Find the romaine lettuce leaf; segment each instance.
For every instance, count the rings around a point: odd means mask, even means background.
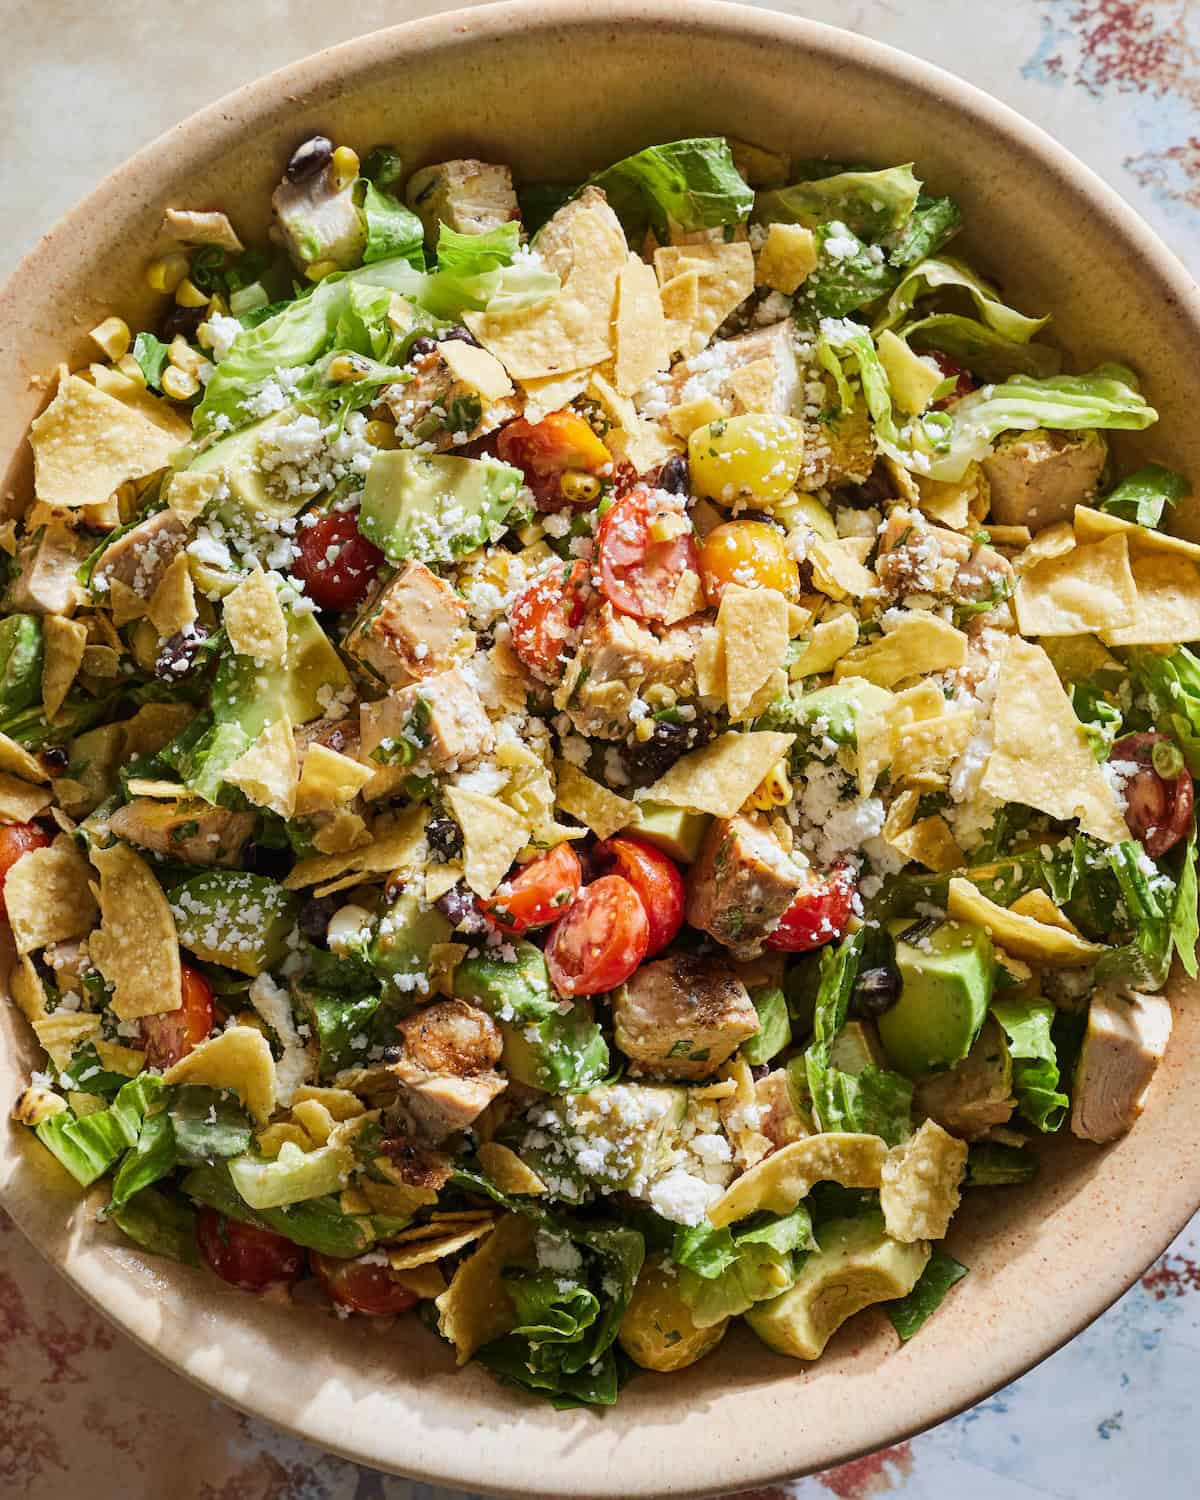
[[[970,1187],[987,1187],[1022,1184],[1033,1179],[1039,1171],[1039,1160],[1035,1152],[1028,1148],[1011,1146],[986,1141],[972,1144],[969,1148],[964,1184]]]
[[[250,1208],[261,1211],[280,1208],[337,1193],[344,1187],[353,1163],[353,1152],[349,1146],[329,1143],[306,1152],[289,1140],[283,1144],[275,1160],[265,1160],[249,1154],[237,1156],[227,1163],[230,1179],[241,1197]]]
[[[894,287],[900,273],[889,265],[877,247],[870,247],[843,225],[821,225],[815,232],[819,264],[802,284],[794,298],[794,315],[803,326],[825,317],[840,318],[876,302]],[[827,250],[831,240],[838,250],[836,255]]]
[[[1052,1132],[1061,1128],[1071,1101],[1059,1089],[1060,1078],[1056,1052],[1050,1031],[1056,1010],[1050,1002],[1011,995],[994,997],[991,1009],[1006,1035],[1013,1062],[1013,1087],[1019,1113],[1041,1132]]]
[[[521,242],[520,224],[510,220],[484,233],[472,234],[457,232],[444,223],[440,223],[437,247],[437,272],[449,276],[469,278],[512,265]]]
[[[37,1137],[83,1187],[89,1186],[113,1167],[126,1151],[137,1144],[145,1118],[160,1102],[165,1087],[159,1075],[143,1073],[124,1085],[107,1108],[82,1117],[68,1109],[48,1118],[35,1127]]]
[[[782,989],[776,985],[752,990],[751,996],[759,1021],[760,1031],[741,1046],[740,1057],[752,1066],[764,1065],[791,1044],[792,1035],[787,1003]]]
[[[203,1085],[180,1085],[174,1089],[168,1108],[178,1160],[190,1166],[239,1155],[249,1150],[252,1137],[251,1121],[234,1095]]]
[[[1107,760],[1113,744],[1122,728],[1123,716],[1119,708],[1111,702],[1103,688],[1093,681],[1084,681],[1071,684],[1070,695],[1073,709],[1088,736],[1096,761],[1103,762]]]
[[[93,1094],[106,1099],[112,1099],[129,1080],[130,1075],[107,1070],[101,1063],[94,1044],[89,1042],[73,1051],[65,1069],[59,1071],[56,1081],[63,1089]]]
[[[912,214],[902,230],[893,238],[888,254],[889,263],[899,269],[906,269],[936,254],[958,231],[962,223],[962,214],[957,203],[949,197],[933,198],[920,194]]]
[[[915,349],[941,351],[985,381],[1003,381],[1018,373],[1042,378],[1058,374],[1061,369],[1062,357],[1059,351],[1045,344],[1010,339],[979,320],[950,313],[936,313],[904,325],[903,336]]]
[[[686,232],[737,224],[747,218],[754,205],[754,194],[737,171],[727,141],[722,137],[685,139],[647,148],[617,163],[593,177],[584,185],[602,188],[632,243],[638,244],[650,228],[662,243],[669,243],[671,228]]]
[[[1188,976],[1195,979],[1198,971],[1196,949],[1200,934],[1200,917],[1196,862],[1197,854],[1197,833],[1194,825],[1185,846],[1170,919],[1169,932],[1171,947]]]
[[[1028,317],[1001,301],[993,288],[964,263],[954,258],[924,260],[906,274],[893,291],[872,329],[875,336],[887,329],[894,329],[905,322],[917,301],[945,289],[965,291],[975,303],[980,320],[988,328],[1014,342],[1027,343],[1049,320],[1048,316],[1040,318]]]
[[[110,1206],[119,1209],[136,1195],[170,1173],[175,1167],[177,1158],[171,1118],[165,1110],[147,1116],[143,1122],[135,1146],[125,1154],[114,1176]]]
[[[1200,659],[1184,645],[1164,656],[1146,648],[1133,648],[1123,654],[1137,694],[1146,699],[1150,726],[1173,735],[1184,755],[1189,770],[1194,777],[1200,775]]]
[[[907,1342],[939,1307],[947,1294],[956,1283],[968,1274],[967,1268],[940,1249],[934,1249],[925,1268],[913,1289],[906,1296],[886,1303],[883,1308],[902,1342]]]
[[[850,170],[759,193],[755,196],[753,218],[755,223],[797,223],[811,227],[839,222],[861,238],[874,241],[905,227],[918,203],[920,183],[914,176],[911,163],[876,171]]]
[[[173,1195],[148,1187],[105,1216],[129,1238],[145,1250],[193,1266],[199,1266],[200,1260],[195,1239],[195,1214],[190,1205]]]
[[[810,1216],[804,1203],[785,1216],[757,1216],[734,1228],[715,1229],[706,1224],[677,1230],[671,1256],[679,1266],[679,1289],[698,1327],[710,1327],[728,1317],[743,1313],[756,1302],[779,1295],[791,1286],[802,1254],[815,1247]]]
[[[168,346],[152,334],[140,331],[135,338],[132,353],[145,379],[147,387],[153,390],[161,390],[161,378],[167,362]]]
[[[228,1218],[274,1230],[301,1246],[332,1256],[350,1258],[369,1248],[373,1238],[371,1222],[367,1217],[343,1213],[337,1193],[288,1206],[255,1211],[248,1206],[234,1186],[225,1162],[212,1165],[195,1168],[185,1176],[180,1186],[185,1196],[215,1209]]]
[[[365,176],[360,179],[361,208],[366,228],[366,242],[363,254],[364,265],[395,257],[402,257],[419,270],[424,270],[423,236],[424,232],[422,222],[412,210]]]
[[[1165,508],[1174,506],[1191,493],[1191,484],[1185,476],[1156,463],[1149,463],[1117,485],[1108,495],[1097,501],[1097,508],[1125,520],[1151,528],[1160,526]]]

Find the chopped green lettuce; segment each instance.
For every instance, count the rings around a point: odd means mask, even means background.
[[[969,1273],[967,1268],[940,1249],[935,1249],[915,1286],[906,1296],[886,1303],[883,1308],[902,1342],[907,1342],[924,1324],[937,1309],[953,1286]]]
[[[133,357],[140,368],[148,388],[161,391],[161,378],[167,362],[168,346],[153,335],[147,332],[139,332],[135,338],[132,351]]]
[[[383,184],[365,177],[360,178],[361,208],[366,229],[366,242],[363,254],[364,265],[395,257],[402,257],[419,270],[424,270],[423,236],[424,230],[420,219],[410,208],[385,190]]]
[[[981,323],[1012,342],[1027,343],[1049,320],[1048,316],[1040,318],[1028,317],[1001,301],[993,288],[964,263],[956,259],[944,258],[923,261],[906,274],[893,291],[872,329],[875,336],[888,329],[895,329],[904,324],[917,301],[945,290],[966,292],[975,304]]]
[[[863,239],[875,241],[906,226],[918,202],[920,184],[913,174],[911,163],[876,171],[851,170],[756,194],[753,215],[755,223],[797,223],[810,227],[838,222]]]
[[[740,1315],[755,1303],[779,1295],[790,1287],[804,1253],[815,1247],[810,1217],[805,1204],[800,1204],[786,1216],[757,1216],[731,1229],[715,1229],[705,1224],[677,1231],[671,1255],[679,1266],[679,1289],[698,1327],[710,1327],[727,1317]]]
[[[331,1256],[350,1258],[369,1248],[374,1236],[369,1217],[343,1213],[336,1193],[287,1206],[252,1210],[234,1186],[227,1166],[224,1162],[192,1169],[182,1180],[181,1189],[185,1196],[215,1209],[228,1218],[272,1230],[303,1246]]]
[[[870,247],[844,226],[821,225],[815,232],[818,256],[818,266],[805,280],[795,296],[794,315],[801,324],[810,324],[822,318],[840,318],[876,302],[895,286],[898,274],[875,247]],[[837,246],[838,255],[830,254],[826,248],[831,240]]]
[[[353,1162],[353,1154],[349,1146],[328,1144],[306,1151],[289,1140],[283,1144],[275,1160],[261,1159],[250,1154],[239,1155],[228,1162],[230,1179],[244,1202],[254,1210],[276,1209],[339,1192],[344,1187]]]
[[[1088,736],[1096,761],[1103,762],[1108,759],[1112,746],[1121,730],[1124,716],[1101,686],[1092,680],[1071,684],[1070,695],[1073,709]]]
[[[59,1072],[57,1082],[63,1089],[93,1094],[111,1100],[129,1080],[130,1074],[107,1070],[101,1063],[94,1044],[90,1042],[73,1050],[66,1068]]]
[[[0,714],[7,715],[27,709],[41,701],[44,652],[42,625],[39,616],[28,614],[11,614],[0,621]]]
[[[106,1217],[130,1239],[149,1253],[160,1255],[191,1266],[198,1266],[200,1261],[195,1238],[195,1214],[190,1205],[178,1198],[152,1187],[147,1187],[119,1207],[110,1209]]]
[[[1055,1013],[1053,1005],[1047,1001],[1008,994],[995,997],[990,1010],[1006,1034],[1013,1063],[1013,1088],[1019,1113],[1041,1132],[1053,1132],[1061,1128],[1071,1101],[1059,1089],[1060,1077],[1056,1051],[1051,1035],[1051,1025]]]
[[[1133,648],[1124,655],[1137,694],[1146,698],[1150,725],[1175,736],[1192,776],[1200,775],[1200,658],[1185,646],[1180,646],[1166,656],[1145,648]]]
[[[1194,826],[1185,845],[1181,868],[1177,880],[1175,898],[1170,917],[1169,932],[1171,946],[1185,972],[1190,978],[1196,978],[1198,970],[1196,949],[1200,934],[1200,896],[1197,879],[1197,834]]]
[[[979,320],[952,313],[936,313],[904,325],[903,336],[914,348],[943,352],[985,381],[1004,381],[1017,373],[1042,378],[1058,374],[1062,364],[1061,352],[1048,345],[1009,338]]]
[[[1184,475],[1155,463],[1149,463],[1126,478],[1097,503],[1097,508],[1125,520],[1147,527],[1160,527],[1165,508],[1174,506],[1191,493],[1191,484]]]
[[[691,138],[644,149],[591,178],[586,185],[602,188],[632,243],[639,243],[650,228],[664,245],[669,242],[672,228],[685,232],[735,225],[746,219],[754,205],[754,194],[737,171],[727,142],[723,137]]]
[[[889,262],[898,269],[907,269],[935,255],[958,231],[962,223],[962,215],[958,204],[950,197],[931,198],[922,194],[918,198],[912,214],[906,224],[893,239],[888,254]]]
[[[136,1143],[124,1156],[114,1177],[110,1205],[114,1208],[120,1208],[142,1191],[170,1173],[175,1167],[177,1159],[171,1118],[165,1110],[147,1115],[141,1126]]]
[[[249,1150],[252,1137],[252,1127],[249,1117],[234,1095],[203,1085],[179,1085],[173,1090],[168,1110],[174,1133],[176,1151],[180,1162],[190,1166],[239,1155]]]
[[[144,1072],[124,1085],[107,1108],[82,1117],[68,1109],[46,1119],[35,1127],[37,1137],[83,1187],[88,1187],[112,1168],[127,1150],[137,1144],[144,1120],[160,1100],[165,1086],[159,1076]]]
[[[790,1045],[792,1037],[787,1003],[782,989],[776,986],[758,988],[750,993],[759,1021],[759,1031],[741,1046],[740,1057],[752,1066],[764,1065]]]
[[[964,1185],[971,1187],[987,1187],[1021,1184],[1032,1180],[1039,1172],[1039,1160],[1035,1152],[1026,1147],[1010,1146],[987,1141],[974,1143],[969,1148]]]

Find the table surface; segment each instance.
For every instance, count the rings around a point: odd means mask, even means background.
[[[0,1491],[34,1500],[81,1500],[120,1494],[132,1500],[257,1500],[458,1500],[454,1495],[362,1469],[215,1403],[131,1345],[61,1282],[0,1214]],[[1124,1298],[1072,1344],[993,1398],[916,1440],[761,1496],[863,1500],[886,1493],[914,1500],[964,1495],[973,1500],[1123,1500],[1134,1488],[1157,1499],[1194,1492],[1192,1473],[1200,1448],[1191,1417],[1200,1371],[1200,1218]],[[445,8],[428,0],[329,6],[306,0],[207,0],[203,6],[132,0],[53,0],[9,9],[5,24],[6,78],[0,97],[0,176],[6,213],[0,224],[0,277],[75,200],[125,157],[190,112],[261,73],[353,35]],[[927,0],[810,0],[777,7],[841,25],[920,55],[972,81],[1042,125],[1108,180],[1191,266],[1200,266],[1200,5],[1187,0],[1009,0],[1006,5]]]

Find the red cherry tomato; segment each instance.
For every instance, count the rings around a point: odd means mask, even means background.
[[[585,612],[588,586],[588,570],[585,563],[577,561],[552,569],[533,581],[514,601],[509,611],[513,647],[523,664],[544,681],[555,682],[561,678],[564,666],[561,655],[571,631],[581,623]]]
[[[1154,766],[1155,746],[1162,745],[1178,752],[1171,738],[1157,731],[1130,734],[1115,742],[1110,753],[1110,762],[1135,763],[1140,768],[1125,781],[1124,788],[1126,822],[1134,838],[1138,839],[1152,858],[1160,857],[1186,836],[1192,824],[1194,803],[1193,779],[1184,766],[1175,777],[1164,777]]]
[[[3,889],[9,870],[24,854],[34,849],[49,847],[51,836],[37,824],[32,822],[0,824],[0,914],[4,914]]]
[[[562,409],[549,414],[535,425],[522,418],[510,423],[501,430],[496,443],[498,455],[503,461],[521,469],[540,511],[555,511],[570,505],[595,505],[601,491],[597,484],[580,483],[570,476],[595,476],[607,470],[612,461],[611,453],[584,419],[570,409]]]
[[[927,351],[926,356],[934,362],[946,377],[956,377],[956,387],[946,396],[934,403],[934,409],[941,410],[946,409],[976,388],[976,382],[968,371],[960,364],[949,356],[939,351]]]
[[[304,583],[306,593],[320,609],[338,612],[349,610],[361,602],[367,593],[384,558],[384,554],[360,533],[355,513],[335,511],[323,516],[310,526],[302,524],[297,528],[296,541],[299,555],[292,564],[292,573]]]
[[[247,1291],[259,1291],[274,1283],[295,1281],[304,1265],[304,1251],[283,1236],[266,1229],[228,1219],[210,1206],[199,1209],[196,1226],[196,1239],[202,1257],[214,1272],[229,1284]]]
[[[823,875],[813,873],[811,884],[799,894],[766,939],[768,948],[788,952],[810,951],[840,937],[844,932],[850,918],[855,884],[853,873],[845,866]]]
[[[338,1259],[310,1250],[309,1259],[311,1270],[333,1302],[351,1311],[374,1316],[404,1313],[419,1301],[419,1297],[396,1280],[388,1265],[357,1259]]]
[[[545,952],[551,979],[558,993],[565,996],[592,995],[612,989],[629,978],[646,956],[651,928],[641,899],[633,885],[619,875],[605,875],[585,887],[565,916],[552,928]]]
[[[493,897],[479,903],[481,909],[499,929],[519,937],[531,929],[549,925],[562,917],[577,897],[582,881],[582,869],[577,855],[569,842],[564,841],[548,853],[532,861],[502,885]]]
[[[674,598],[677,584],[685,571],[699,572],[699,556],[687,515],[641,485],[613,503],[604,516],[597,533],[596,555],[601,589],[615,609],[644,620],[664,620]],[[652,526],[672,527],[681,523],[683,529],[658,542],[652,535]]]
[[[153,1067],[166,1068],[178,1061],[209,1037],[213,1024],[213,990],[201,972],[181,960],[182,1005],[175,1010],[141,1018],[141,1031],[147,1063]]]
[[[683,923],[686,895],[684,880],[674,862],[658,848],[636,838],[617,836],[598,846],[597,855],[610,857],[616,862],[617,870],[634,888],[643,903],[649,926],[649,940],[646,957],[653,956],[666,947],[678,933]]]

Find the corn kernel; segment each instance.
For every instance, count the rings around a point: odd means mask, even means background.
[[[601,482],[596,476],[579,471],[569,470],[560,477],[560,489],[564,498],[571,504],[591,503],[599,498],[601,491]]]
[[[200,370],[206,362],[200,353],[192,348],[182,336],[176,335],[169,344],[167,357],[171,366],[197,377]]]
[[[635,739],[640,743],[645,743],[654,737],[655,721],[647,716],[638,721],[635,726],[634,733]]]
[[[778,807],[786,806],[792,799],[792,787],[785,760],[780,760],[766,775],[748,802],[748,807],[762,811],[770,811]]]
[[[347,186],[358,176],[360,164],[358,154],[351,148],[342,146],[335,149],[332,155],[331,162],[336,186],[339,191]]]
[[[119,317],[111,316],[92,329],[89,336],[108,357],[112,361],[118,361],[129,349],[132,338],[131,331],[127,323]]]
[[[117,362],[115,368],[128,379],[143,389],[146,384],[145,375],[136,358],[131,354],[125,354]]]
[[[656,709],[673,707],[677,700],[676,692],[666,684],[656,683],[648,686],[641,695],[650,707]]]
[[[544,537],[544,528],[540,520],[533,520],[517,530],[516,534],[523,547],[527,548],[532,546]]]
[[[180,306],[193,309],[207,307],[209,300],[208,294],[200,290],[189,278],[185,277],[178,285],[175,290],[175,302]]]
[[[59,1095],[39,1085],[31,1084],[18,1098],[13,1106],[11,1118],[15,1121],[32,1127],[68,1108],[66,1101]]]
[[[353,355],[338,355],[329,363],[328,374],[330,380],[341,383],[354,381],[361,378],[368,372],[369,367],[365,361]]]
[[[187,276],[188,264],[186,257],[179,253],[172,253],[150,263],[145,274],[147,283],[153,291],[173,294]]]
[[[199,391],[199,382],[195,376],[171,364],[164,370],[161,383],[164,394],[175,400],[188,400]]]
[[[648,523],[648,534],[651,541],[657,543],[666,543],[672,541],[690,531],[691,527],[686,517],[676,512],[668,511],[653,516]]]
[[[341,269],[336,261],[329,259],[323,259],[312,264],[306,268],[305,273],[306,278],[315,283],[336,272]]]
[[[210,297],[207,307],[207,313],[209,317],[217,315],[229,316],[230,310],[225,298],[218,293]]]
[[[390,450],[395,449],[397,445],[395,430],[392,425],[383,420],[375,419],[367,423],[364,434],[368,443],[379,449]]]

